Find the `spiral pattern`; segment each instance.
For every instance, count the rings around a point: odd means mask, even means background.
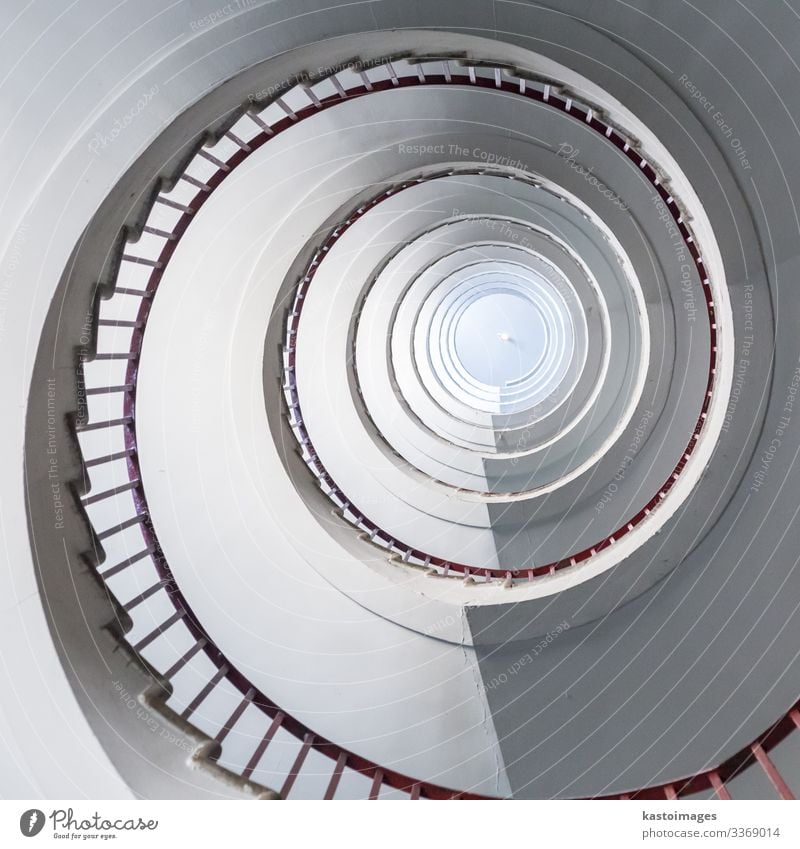
[[[295,798],[618,797],[741,796],[741,774],[789,799],[798,785],[784,754],[797,728],[793,475],[798,374],[793,334],[791,148],[792,127],[768,111],[773,93],[793,102],[771,67],[744,77],[741,99],[702,64],[682,18],[624,6],[649,35],[559,1],[557,10],[512,3],[464,10],[464,19],[416,4],[368,4],[378,32],[365,36],[361,7],[303,14],[303,34],[270,3],[208,26],[140,70],[153,83],[110,135],[108,111],[98,108],[85,144],[97,168],[71,173],[70,215],[52,221],[78,130],[29,191],[44,280],[64,272],[38,344],[25,444],[27,512],[40,589],[47,590],[44,626],[59,637],[65,676],[83,692],[81,709],[115,768],[138,794],[155,775],[158,792]],[[702,25],[709,68],[736,68]],[[188,54],[202,43],[215,44],[214,60]],[[0,338],[20,339],[21,328],[0,322]],[[190,777],[176,740],[192,751]]]

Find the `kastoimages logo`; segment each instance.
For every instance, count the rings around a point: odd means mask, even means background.
[[[22,834],[28,837],[32,837],[38,835],[44,826],[45,822],[45,816],[42,810],[36,809],[31,809],[24,812],[20,818],[20,829]]]

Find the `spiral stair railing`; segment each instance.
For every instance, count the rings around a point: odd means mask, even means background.
[[[679,475],[702,428],[714,381],[714,307],[698,247],[667,181],[610,120],[548,82],[524,76],[516,69],[428,57],[398,58],[386,64],[389,78],[371,81],[368,69],[357,66],[289,90],[263,108],[252,105],[220,138],[201,145],[170,191],[158,192],[141,231],[123,245],[112,298],[98,299],[94,355],[81,363],[89,416],[75,425],[90,486],[80,500],[91,524],[98,504],[118,514],[119,522],[93,529],[105,552],[105,560],[91,564],[131,624],[124,635],[125,646],[144,662],[166,694],[149,698],[151,706],[194,726],[211,741],[197,753],[258,787],[275,789],[283,799],[295,794],[325,798],[482,798],[476,794],[442,787],[383,767],[320,736],[257,689],[226,658],[197,620],[174,578],[156,536],[139,467],[135,417],[138,364],[148,316],[165,267],[195,213],[228,173],[270,138],[305,117],[344,100],[387,88],[431,84],[493,87],[549,103],[602,133],[641,168],[670,210],[701,274],[712,332],[712,354],[706,402],[691,441],[672,475],[627,525],[589,549],[519,575],[524,581],[581,562],[613,543],[656,507]],[[720,766],[672,783],[643,788],[606,799],[688,799],[710,791],[720,799],[732,799],[728,784],[746,770],[761,770],[781,800],[795,797],[769,753],[800,729],[800,705],[795,705],[773,727]],[[291,336],[310,274],[300,281],[287,324],[289,335],[284,353],[286,413],[307,466],[345,515],[350,502],[319,464],[303,424],[293,383]],[[461,578],[477,573],[487,580],[512,578],[507,570],[469,567],[435,558],[400,543],[358,511],[344,516],[393,559]],[[156,629],[139,623],[153,618],[153,610],[163,617]],[[321,83],[333,86],[334,92],[322,97],[314,89]],[[136,582],[122,580],[136,571]]]

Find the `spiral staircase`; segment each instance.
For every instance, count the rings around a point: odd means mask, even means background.
[[[5,620],[2,657],[11,687],[0,730],[9,765],[0,792],[12,797],[403,799],[505,798],[792,799],[800,790],[798,491],[800,353],[796,341],[795,101],[800,7],[753,5],[521,3],[293,3],[143,5],[134,10],[82,1],[51,30],[43,10],[20,10],[3,39],[24,34],[6,57],[8,105],[1,344],[24,363],[0,370],[12,415],[2,425]],[[53,108],[44,116],[18,82],[25,73],[47,88]],[[54,38],[59,59],[34,72]]]

